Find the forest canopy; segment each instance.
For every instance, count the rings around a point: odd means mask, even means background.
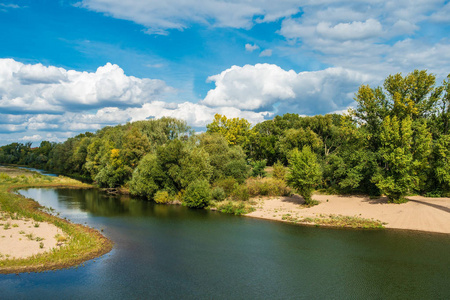
[[[356,106],[345,115],[331,114],[306,117],[290,113],[251,126],[247,119],[231,118],[217,114],[207,128],[207,132],[196,135],[184,121],[171,118],[141,121],[101,129],[95,133],[87,132],[68,139],[62,143],[42,142],[39,147],[32,148],[30,143],[14,143],[0,147],[0,163],[24,165],[40,168],[96,182],[101,187],[115,188],[123,186],[128,187],[131,193],[153,200],[157,191],[174,197],[189,194],[189,205],[197,205],[192,195],[197,195],[203,199],[199,205],[204,207],[214,194],[249,194],[242,186],[249,175],[265,177],[264,166],[290,167],[291,172],[279,180],[290,178],[290,182],[308,182],[308,187],[294,186],[298,190],[310,191],[312,187],[324,189],[336,193],[359,193],[373,195],[385,194],[391,201],[401,202],[407,194],[416,193],[432,196],[450,195],[450,74],[441,85],[437,85],[435,75],[416,70],[405,76],[398,74],[388,76],[381,87],[361,86],[355,95]],[[308,168],[307,160],[312,161],[312,178],[294,177],[293,170],[300,174],[299,164],[303,164],[302,169]]]

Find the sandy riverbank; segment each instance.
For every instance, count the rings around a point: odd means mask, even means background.
[[[301,206],[304,202],[300,196],[296,195],[290,197],[282,197],[255,199],[258,203],[255,207],[257,210],[245,216],[282,221],[283,215],[289,214],[294,217],[299,218],[317,218],[331,214],[335,215],[354,216],[371,219],[379,220],[386,223],[385,228],[405,229],[450,234],[450,198],[427,198],[419,196],[407,197],[411,200],[402,204],[391,204],[387,202],[387,198],[371,199],[369,197],[359,196],[317,195],[312,196],[314,200],[318,200],[321,204],[308,208]]]
[[[25,258],[34,255],[50,251],[54,248],[58,247],[58,239],[54,236],[64,236],[63,231],[54,225],[44,222],[38,222],[28,219],[29,220],[23,219],[15,220],[5,216],[4,217],[0,211],[0,259]]]

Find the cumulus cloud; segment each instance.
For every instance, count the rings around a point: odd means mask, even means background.
[[[0,59],[0,108],[3,112],[38,113],[44,112],[57,113],[62,113],[67,110],[74,110],[93,109],[106,106],[115,106],[119,107],[138,106],[154,100],[159,96],[174,91],[162,81],[125,75],[123,70],[119,66],[109,63],[99,68],[94,72],[82,72],[38,64],[33,65],[20,63],[12,59]]]
[[[253,52],[254,50],[258,50],[260,47],[259,46],[255,44],[251,45],[252,44],[246,44],[245,46],[245,50],[249,52]]]
[[[147,33],[154,34],[168,34],[167,29],[176,29],[181,30],[188,27],[193,23],[222,27],[243,28],[250,28],[254,23],[261,22],[271,22],[283,17],[295,14],[299,11],[299,5],[298,1],[292,0],[274,1],[260,0],[234,0],[230,1],[216,0],[205,1],[201,2],[193,0],[167,0],[163,1],[143,0],[131,0],[127,1],[117,0],[82,0],[78,6],[121,19],[129,20],[147,27]]]
[[[216,75],[209,77],[208,80],[215,82],[216,88],[209,91],[202,104],[212,107],[235,107],[243,110],[264,111],[274,111],[276,106],[279,113],[290,112],[294,111],[301,114],[324,113],[345,108],[353,101],[352,97],[360,84],[370,82],[373,78],[358,72],[341,68],[329,68],[321,71],[296,73],[292,70],[286,71],[276,65],[268,64],[255,64],[257,65],[234,66]]]

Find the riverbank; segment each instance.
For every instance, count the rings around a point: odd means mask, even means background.
[[[309,224],[326,224],[330,219],[345,216],[355,220],[362,219],[368,222],[373,221],[379,221],[387,228],[412,230],[439,233],[450,234],[450,198],[428,198],[420,196],[416,196],[406,197],[410,200],[407,203],[397,204],[388,203],[388,199],[385,196],[377,199],[372,199],[367,196],[314,195],[313,199],[319,201],[318,205],[310,207],[305,207],[303,199],[297,195],[289,197],[275,197],[254,199],[257,205],[254,205],[255,211],[245,215],[250,217],[289,222]],[[320,222],[324,220],[327,222]]]
[[[32,199],[27,199],[14,193],[14,190],[31,187],[47,187],[56,188],[60,187],[79,188],[91,188],[91,186],[66,177],[51,177],[21,169],[0,166],[0,224],[0,273],[34,272],[59,269],[73,266],[107,253],[112,249],[112,242],[96,230],[77,224],[73,224],[56,216],[49,208],[45,209]]]

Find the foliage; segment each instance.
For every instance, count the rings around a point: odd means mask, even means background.
[[[237,215],[241,215],[249,213],[253,211],[254,211],[254,209],[249,203],[241,201],[223,201],[225,202],[215,203],[212,205],[218,210],[223,213],[227,213]]]
[[[199,136],[199,147],[203,149],[208,153],[210,164],[212,168],[212,173],[210,181],[214,182],[228,177],[232,177],[242,184],[248,176],[248,167],[246,161],[246,157],[244,152],[240,146],[229,146],[224,137],[216,133],[211,134],[207,133]]]
[[[291,189],[287,186],[285,181],[280,179],[272,178],[251,178],[246,181],[246,183],[249,195],[253,197],[261,195],[262,196],[288,196],[292,193]]]
[[[188,185],[185,191],[183,198],[183,205],[187,206],[191,208],[202,208],[208,206],[212,198],[210,186],[208,181],[204,180],[198,180],[194,181]]]
[[[218,201],[222,201],[226,199],[226,194],[223,188],[219,187],[214,187],[212,190],[212,199]]]
[[[215,183],[214,181],[214,186],[223,189],[227,197],[230,196],[235,189],[238,185],[238,183],[235,178],[229,177],[224,179],[218,180]]]
[[[167,175],[163,171],[161,167],[158,163],[156,155],[150,153],[145,156],[141,161],[136,169],[134,170],[132,179],[129,183],[129,186],[131,194],[140,196],[149,199],[153,199],[154,194],[160,189],[163,184],[167,179]]]
[[[251,176],[254,177],[266,177],[267,175],[266,170],[265,172],[266,163],[268,163],[264,160],[259,160],[261,161],[256,161],[251,164],[252,166],[252,172]]]
[[[308,205],[312,201],[311,197],[314,189],[319,183],[321,179],[322,175],[321,168],[317,161],[317,157],[315,153],[310,150],[312,149],[308,146],[304,146],[301,152],[297,149],[295,149],[291,152],[289,160],[289,167],[290,171],[287,177],[288,183],[298,190],[298,191]]]
[[[235,186],[234,190],[233,190],[231,195],[233,200],[247,201],[250,197],[249,191],[247,185],[243,184]]]
[[[164,204],[168,203],[172,201],[172,199],[167,191],[159,191],[155,193],[154,200],[155,202],[160,204]]]
[[[277,161],[273,166],[273,175],[272,173],[273,178],[283,180],[285,180],[286,174],[286,169],[283,164],[279,161]]]
[[[229,145],[239,145],[244,146],[249,143],[250,125],[248,121],[244,119],[236,118],[229,119],[225,116],[219,114],[215,114],[213,122],[207,125],[207,133],[218,133],[226,138]]]

